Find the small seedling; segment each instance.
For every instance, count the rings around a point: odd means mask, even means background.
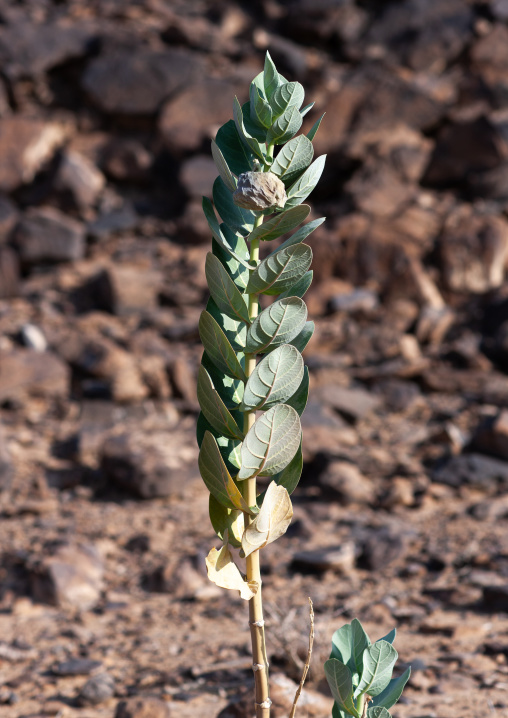
[[[410,667],[400,677],[392,678],[392,673],[398,654],[393,645],[396,633],[395,629],[373,644],[357,619],[343,626],[333,634],[331,655],[324,665],[326,677],[335,702],[332,713],[332,718],[347,718],[352,715],[356,718],[390,718],[389,709],[398,701],[410,675]]]
[[[267,660],[261,591],[260,550],[286,532],[293,513],[290,497],[300,478],[303,462],[300,418],[308,399],[309,375],[301,354],[314,333],[314,323],[307,320],[307,308],[302,298],[312,282],[312,249],[303,242],[325,219],[311,220],[298,229],[310,213],[310,207],[303,203],[317,184],[324,168],[325,156],[314,159],[313,140],[321,121],[321,117],[307,134],[297,135],[313,103],[302,108],[305,90],[299,82],[288,82],[278,71],[267,52],[264,69],[250,84],[250,100],[242,106],[235,97],[232,119],[220,128],[212,145],[212,154],[219,174],[213,186],[213,203],[205,197],[202,206],[212,234],[212,251],[207,254],[205,272],[211,296],[198,324],[204,351],[198,377],[198,398],[201,409],[197,429],[200,473],[210,493],[209,513],[212,524],[223,545],[218,549],[212,548],[206,560],[209,578],[220,587],[239,590],[241,597],[248,601],[255,684],[255,717],[270,718],[270,705]],[[277,239],[297,229],[278,247],[260,261],[260,245]],[[235,563],[231,549],[240,549],[240,558],[245,559],[245,576]],[[265,308],[260,307],[260,297],[264,297]]]

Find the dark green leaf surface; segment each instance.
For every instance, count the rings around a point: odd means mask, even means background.
[[[236,188],[237,183],[220,149],[214,140],[212,140],[211,145],[212,155],[219,174],[229,191],[234,192]]]
[[[340,709],[345,710],[356,718],[360,718],[352,697],[353,691],[352,677],[349,668],[336,658],[331,658],[325,662],[324,667],[325,673],[333,698],[338,704]]]
[[[270,409],[258,418],[247,434],[243,442],[241,450],[242,463],[237,479],[241,480],[250,478],[259,474],[272,476],[278,473],[290,463],[299,447],[301,438],[301,428],[298,414],[293,408],[284,404],[280,404]]]
[[[250,106],[251,120],[258,123],[261,126],[267,129],[272,125],[273,119],[273,114],[269,104],[260,94],[258,88],[255,83],[251,83],[250,92]]]
[[[205,272],[208,285],[212,297],[219,309],[233,318],[244,322],[250,324],[249,312],[245,300],[245,295],[242,295],[231,278],[219,259],[209,252],[206,257],[205,268]]]
[[[296,391],[285,403],[295,409],[300,417],[302,414],[306,407],[308,399],[310,382],[309,377],[309,371],[307,367],[305,367],[302,379],[300,384]],[[271,354],[267,355],[271,357]]]
[[[235,251],[225,237],[220,227],[211,202],[208,198],[204,197],[203,196],[202,203],[204,213],[213,236],[223,250],[227,252],[246,268],[251,269],[250,264],[238,254]]]
[[[269,295],[279,294],[294,285],[307,271],[312,261],[312,249],[306,244],[297,244],[268,257],[262,261],[251,275],[246,291],[251,294],[263,293]]]
[[[252,211],[237,206],[233,200],[232,194],[228,189],[221,178],[218,176],[213,185],[213,200],[217,211],[227,226],[237,234],[247,237],[253,228],[256,217]]]
[[[294,296],[302,298],[306,293],[311,285],[313,277],[313,271],[311,270],[305,273],[296,283],[280,294],[279,299],[285,298],[290,296]]]
[[[313,141],[323,119],[326,113],[323,113],[323,114],[314,124],[311,129],[307,134],[308,140]]]
[[[246,288],[250,274],[250,270],[236,260],[230,253],[223,249],[215,239],[212,239],[212,252],[221,262],[229,275],[242,293]],[[237,235],[228,230],[226,226],[222,224],[221,230],[228,243],[236,254],[241,257],[248,262],[249,255],[244,238]]]
[[[200,450],[198,462],[200,473],[209,491],[216,499],[220,503],[227,508],[240,510],[252,513],[242,496],[240,491],[233,480],[228,471],[220,453],[216,440],[210,432],[206,432]]]
[[[251,170],[252,161],[255,156],[250,149],[242,141],[233,120],[230,120],[218,130],[215,140],[217,145],[221,151],[232,173],[238,175]]]
[[[353,619],[351,623],[351,636],[353,660],[357,673],[361,674],[363,667],[363,652],[372,644],[362,625],[358,619]]]
[[[301,173],[311,164],[314,154],[314,149],[311,141],[305,135],[301,135],[292,139],[285,145],[281,149],[277,155],[271,168],[271,171],[282,179],[285,184],[294,182]]]
[[[311,339],[314,333],[315,327],[315,323],[312,321],[307,321],[299,334],[293,339],[289,343],[297,348],[302,354]]]
[[[323,217],[312,221],[308,223],[304,226],[298,230],[290,237],[282,243],[279,248],[272,253],[272,254],[281,249],[300,243],[324,222],[326,218]],[[297,205],[294,209],[298,207],[303,207],[307,205]]]
[[[303,300],[295,297],[289,297],[275,302],[264,310],[256,319],[247,332],[246,347],[246,353],[262,353],[269,348],[273,349],[282,344],[290,343],[300,333],[304,326],[307,318],[307,308]]]
[[[247,130],[245,126],[242,107],[235,96],[233,110],[234,120],[237,131],[241,139],[251,152],[255,154],[259,159],[264,160],[264,153],[261,145]]]
[[[209,431],[216,439],[219,449],[229,471],[236,473],[240,466],[241,461],[240,454],[241,441],[223,436],[210,424],[203,413],[204,412],[200,412],[197,422],[196,431],[197,444],[200,448],[206,432]]]
[[[245,387],[242,406],[242,410],[250,411],[262,409],[266,410],[278,403],[285,403],[296,392],[300,385],[304,374],[304,365],[302,356],[295,348],[288,345],[282,345],[268,355],[257,365],[249,378]]]
[[[238,426],[232,415],[223,402],[215,388],[209,374],[203,365],[201,365],[198,374],[197,394],[199,403],[202,411],[205,417],[210,423],[214,429],[222,435],[235,439],[243,440],[243,433]]]
[[[235,352],[240,362],[242,361],[245,347],[247,328],[245,323],[235,319],[220,311],[220,310],[211,296],[205,308],[212,316],[219,325]]]
[[[199,331],[200,337],[206,352],[218,370],[232,377],[245,381],[246,379],[244,370],[225,334],[217,322],[210,313],[205,310],[201,314],[199,322]]]
[[[289,208],[298,205],[308,197],[317,184],[323,171],[326,159],[326,155],[322,155],[313,162],[302,175],[287,191],[287,200],[285,208]]]
[[[256,239],[264,241],[270,241],[275,239],[292,230],[305,220],[310,212],[310,207],[307,205],[300,205],[276,215],[259,226],[252,231],[249,237],[249,241]]]
[[[412,670],[408,667],[405,672],[400,676],[391,680],[386,688],[374,698],[373,703],[374,706],[381,706],[386,708],[390,708],[398,701],[409,678]]]
[[[302,444],[300,441],[300,446],[290,463],[280,472],[274,476],[274,480],[277,484],[286,488],[289,494],[293,493],[300,480],[303,468],[303,463]]]

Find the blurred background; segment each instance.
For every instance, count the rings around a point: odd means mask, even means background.
[[[305,355],[311,370],[311,398],[304,419],[305,474],[294,496],[295,519],[287,535],[264,551],[269,650],[274,678],[274,718],[287,716],[306,652],[308,594],[316,608],[316,656],[302,717],[330,715],[320,666],[333,630],[356,615],[376,638],[397,624],[402,665],[414,666],[407,698],[392,712],[396,718],[508,716],[508,283],[508,0],[267,0],[249,3],[214,0],[0,0],[0,637],[0,713],[7,718],[49,715],[85,718],[250,717],[250,708],[235,699],[252,685],[244,602],[207,582],[203,559],[215,541],[207,517],[207,495],[197,471],[195,375],[202,351],[196,325],[207,298],[204,263],[211,239],[200,207],[216,176],[209,141],[231,116],[234,94],[246,101],[250,81],[261,69],[267,48],[285,77],[302,82],[314,107],[303,130],[327,112],[315,141],[316,154],[328,153],[324,176],[310,199],[314,217],[327,215],[327,222],[312,235],[315,281],[306,298],[318,330]]]

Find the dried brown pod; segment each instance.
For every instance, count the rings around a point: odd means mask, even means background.
[[[287,197],[284,184],[276,175],[270,172],[260,172],[250,171],[239,175],[237,187],[233,195],[233,199],[236,205],[243,208],[257,211],[269,209],[271,207],[275,207],[283,208],[286,202]]]

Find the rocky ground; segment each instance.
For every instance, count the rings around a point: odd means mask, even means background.
[[[312,373],[311,401],[304,417],[305,463],[303,480],[294,495],[295,518],[287,535],[265,550],[265,596],[275,718],[286,718],[306,653],[309,595],[316,610],[316,646],[301,718],[331,715],[321,667],[334,629],[356,615],[375,637],[397,625],[401,667],[412,664],[413,676],[394,718],[479,718],[508,716],[508,234],[508,2],[504,0],[403,0],[380,3],[368,0],[267,0],[254,4],[202,0],[0,1],[0,618],[0,716],[7,718],[58,716],[73,718],[251,718],[250,704],[239,700],[252,686],[245,603],[207,582],[203,559],[214,541],[207,517],[207,496],[197,472],[195,374],[201,351],[196,324],[207,297],[203,262],[211,240],[199,206],[216,175],[208,145],[219,125],[231,118],[232,96],[244,97],[268,47],[284,75],[302,82],[316,105],[308,124],[327,111],[316,139],[316,152],[329,154],[324,178],[313,196],[314,217],[326,214],[329,221],[311,236],[316,280],[307,298],[318,331],[305,356]]]

